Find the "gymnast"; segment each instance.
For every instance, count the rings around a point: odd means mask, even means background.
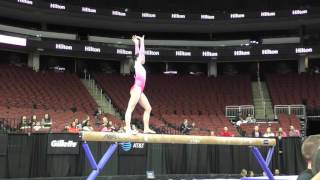
[[[146,71],[143,65],[145,62],[145,55],[144,36],[140,37],[135,35],[131,37],[133,42],[134,42],[135,46],[135,62],[134,66],[135,72],[135,81],[133,86],[131,87],[130,92],[130,97],[125,115],[125,125],[124,129],[126,133],[132,134],[136,133],[131,129],[131,119],[132,113],[138,102],[144,109],[143,119],[144,127],[144,133],[149,133],[153,134],[156,132],[149,128],[149,122],[151,110],[151,106],[146,96],[143,91],[144,91],[145,84],[146,80]],[[139,46],[140,43],[140,48]]]

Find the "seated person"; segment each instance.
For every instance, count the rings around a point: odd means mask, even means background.
[[[30,123],[30,126],[34,126],[36,124],[37,120],[37,116],[36,115],[32,115],[31,120],[29,123]]]
[[[283,137],[287,137],[287,133],[283,131],[284,130],[280,127],[279,126],[278,130],[275,135],[277,135],[275,136],[279,138],[277,139],[282,139]]]
[[[242,169],[242,172],[241,170],[240,175],[242,178],[247,177],[248,174],[246,169]]]
[[[20,129],[22,129],[29,128],[28,121],[27,122],[27,117],[26,116],[22,116],[20,124]]]
[[[105,115],[102,119],[102,122],[105,127],[108,123],[108,119]]]
[[[67,127],[68,132],[71,133],[78,133],[79,131],[79,130],[76,126],[76,124],[74,120],[70,125],[70,127]]]
[[[262,137],[262,133],[259,128],[260,127],[256,125],[255,127],[254,125],[254,130],[252,132],[252,137],[257,137],[255,138]]]
[[[82,128],[82,124],[80,123],[78,118],[75,118],[74,121],[76,125],[76,126],[80,131]]]
[[[5,123],[0,121],[0,135],[2,133],[6,133],[7,131],[7,129],[5,125],[3,124]]]
[[[243,118],[240,112],[236,118],[236,126],[238,126],[238,128],[241,124],[249,122]]]
[[[101,132],[114,132],[115,131],[115,127],[113,126],[112,121],[108,121],[107,124],[104,124],[105,127],[101,129]]]
[[[194,122],[192,122],[191,126],[191,130],[200,130],[198,129],[200,128],[196,127],[196,123]]]
[[[189,124],[188,125],[188,121],[186,118],[182,124],[181,124],[180,128],[180,132],[183,134],[190,134],[191,128]]]
[[[235,135],[233,133],[229,131],[228,127],[224,127],[224,129],[221,133],[220,131],[220,136],[228,137],[232,137]]]
[[[294,126],[291,125],[289,131],[289,136],[292,137],[300,137],[301,136],[300,131],[295,129]]]
[[[275,137],[275,134],[271,131],[271,127],[268,127],[266,130],[266,131],[263,136],[264,137]]]
[[[256,121],[254,117],[250,114],[248,114],[246,118],[247,123],[255,123]]]
[[[82,124],[82,131],[93,131],[94,130],[92,126],[91,125],[90,121],[89,120],[85,120]]]
[[[43,119],[42,120],[42,124],[44,128],[50,128],[52,125],[52,120],[50,116],[48,115],[50,114],[45,114]]]
[[[213,131],[210,131],[210,136],[215,136],[215,131],[211,130]]]
[[[35,131],[39,131],[42,127],[43,128],[41,125],[41,123],[39,121],[35,123],[33,127],[34,132]]]

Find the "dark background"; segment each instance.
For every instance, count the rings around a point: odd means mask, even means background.
[[[146,170],[153,170],[156,174],[239,174],[242,169],[252,170],[257,174],[262,174],[261,169],[251,153],[249,148],[245,146],[194,145],[155,144],[148,144],[147,149],[144,155],[129,155],[131,154],[122,155],[117,152],[115,153],[100,175],[122,175],[126,174],[135,175],[141,175],[145,174]],[[7,155],[0,155],[0,178],[18,178],[41,177],[54,177],[87,176],[91,171],[90,166],[81,147],[80,148],[80,153],[75,155],[71,154],[66,154],[52,155],[47,154],[47,139],[48,134],[33,134],[29,135],[23,134],[8,134],[8,143],[6,146],[5,141],[0,142],[2,147],[6,147],[7,151]],[[277,146],[271,164],[272,171],[279,167],[282,174],[298,174],[306,167],[300,151],[301,147],[301,138],[288,138],[283,140],[283,154],[279,154],[279,146]],[[109,144],[105,142],[88,142],[96,161],[99,161],[106,150]],[[263,146],[262,151],[265,157],[267,152],[267,148]],[[283,164],[279,164],[282,159]]]

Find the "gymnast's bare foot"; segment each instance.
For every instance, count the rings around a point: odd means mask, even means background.
[[[156,134],[156,132],[149,128],[145,129],[144,130],[144,134]]]

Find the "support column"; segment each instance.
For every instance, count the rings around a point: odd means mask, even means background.
[[[28,56],[28,67],[30,67],[35,71],[39,71],[40,63],[40,55],[37,53],[29,53]]]
[[[121,61],[120,68],[120,73],[123,75],[130,74],[130,60],[126,59],[126,60]]]
[[[299,74],[302,73],[306,72],[306,70],[308,67],[308,56],[300,56],[298,60],[298,72]]]
[[[217,62],[213,61],[210,61],[208,64],[208,76],[212,76],[217,77],[218,72],[217,71]]]

